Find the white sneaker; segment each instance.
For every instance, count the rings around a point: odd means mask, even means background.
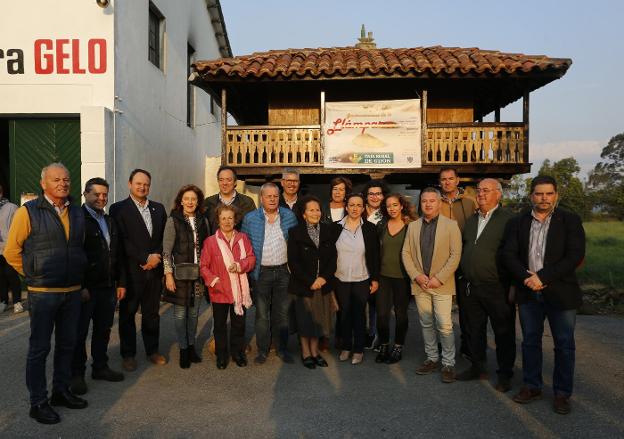
[[[3,302],[0,302],[0,313],[4,312],[8,306],[8,304]]]
[[[24,312],[24,310],[23,306],[21,302],[18,302],[14,304],[14,313],[20,313]]]

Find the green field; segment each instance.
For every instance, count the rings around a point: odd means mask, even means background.
[[[594,285],[598,284],[618,290],[624,290],[624,222],[587,222],[583,224],[587,238],[585,263],[578,273],[580,283],[587,285]]]

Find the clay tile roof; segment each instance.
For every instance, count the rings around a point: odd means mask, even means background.
[[[353,47],[331,48],[316,48],[276,50],[254,53],[250,55],[195,62],[194,69],[206,80],[224,78],[238,79],[315,78],[353,77],[422,76],[453,75],[458,76],[492,76],[518,73],[530,75],[548,72],[556,76],[562,76],[573,62],[569,58],[550,58],[543,55],[529,55],[471,48],[464,48],[435,46],[429,47],[389,49],[362,49]]]

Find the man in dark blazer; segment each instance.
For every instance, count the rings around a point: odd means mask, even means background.
[[[582,294],[574,271],[583,261],[585,250],[585,235],[580,216],[557,207],[558,194],[556,180],[549,176],[537,176],[531,183],[531,197],[532,209],[528,209],[510,221],[503,253],[505,263],[516,285],[516,301],[519,305],[519,312],[523,336],[522,348],[523,358],[523,388],[513,399],[522,405],[542,397],[542,338],[545,318],[548,317],[555,348],[555,365],[553,374],[554,408],[555,413],[566,414],[570,412],[569,398],[572,394],[575,359],[575,346],[574,333],[576,313],[582,302]]]
[[[123,361],[122,366],[127,371],[136,371],[136,329],[135,316],[140,304],[142,319],[142,335],[146,354],[151,362],[158,365],[166,364],[166,359],[158,352],[159,336],[159,309],[162,286],[163,269],[161,261],[163,234],[167,216],[163,205],[147,199],[151,182],[150,172],[140,169],[134,169],[130,175],[128,186],[130,193],[129,198],[111,205],[110,214],[118,225],[125,256],[125,271],[127,275],[127,286],[126,297],[120,301],[119,318],[120,348]]]

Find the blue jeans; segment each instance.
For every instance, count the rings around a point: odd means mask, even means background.
[[[254,288],[254,301],[256,306],[255,325],[256,341],[259,353],[267,354],[269,350],[272,336],[271,325],[279,338],[279,351],[287,350],[289,331],[289,312],[290,300],[288,294],[289,273],[285,263],[283,266],[273,267],[262,267]]]
[[[47,400],[46,360],[51,348],[51,337],[53,330],[55,334],[54,368],[53,375],[53,392],[65,392],[69,387],[72,373],[71,371],[73,351],[76,342],[81,303],[79,291],[65,293],[28,292],[28,296],[30,307],[30,322],[31,332],[27,357],[26,370],[26,382],[30,395],[30,405],[37,405]]]
[[[554,344],[555,359],[553,375],[553,388],[554,394],[568,397],[572,394],[575,359],[575,345],[574,332],[576,316],[576,309],[561,310],[544,301],[541,293],[536,300],[532,300],[519,306],[519,313],[523,336],[522,348],[523,358],[523,381],[526,386],[535,389],[541,389],[543,385],[542,376],[542,340],[545,318],[548,318]]]
[[[173,310],[174,324],[180,349],[185,349],[192,345],[193,347],[195,344],[196,336],[201,299],[200,297],[194,297],[193,306],[175,305]]]

